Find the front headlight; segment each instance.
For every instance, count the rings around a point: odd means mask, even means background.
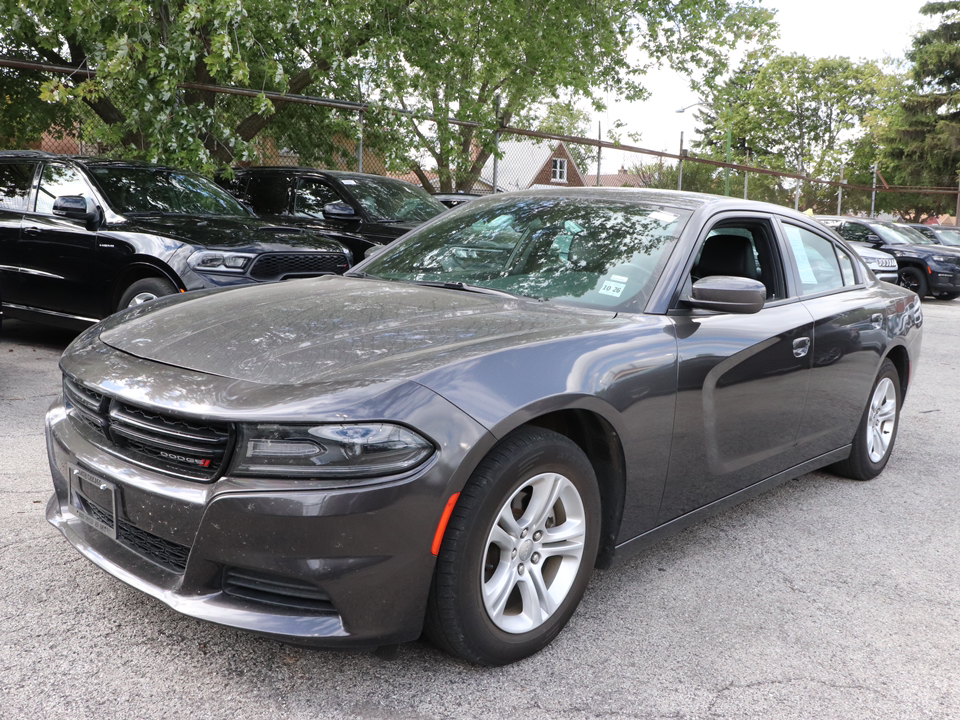
[[[364,423],[358,424],[301,426],[275,425],[241,425],[239,452],[234,464],[233,475],[276,476],[302,478],[358,478],[397,474],[416,468],[434,452],[434,446],[418,434],[401,426],[385,423]]]
[[[248,253],[236,253],[213,251],[195,251],[187,260],[188,265],[193,269],[199,271],[227,272],[236,273],[244,272],[251,261],[257,255]]]
[[[938,262],[950,264],[957,264],[958,260],[957,256],[936,255],[932,255],[930,258]]]

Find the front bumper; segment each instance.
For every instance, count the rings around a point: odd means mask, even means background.
[[[952,263],[930,261],[927,274],[928,284],[930,290],[944,292],[960,292],[960,267]]]
[[[429,390],[421,388],[420,416],[435,419],[439,453],[412,474],[379,484],[352,488],[324,488],[301,482],[222,477],[211,484],[179,479],[130,463],[90,441],[71,418],[62,398],[48,410],[46,425],[48,455],[55,491],[47,506],[47,518],[77,550],[108,573],[187,616],[306,645],[367,647],[413,640],[420,634],[434,562],[430,547],[447,498],[464,484],[470,463],[464,457],[483,452],[494,440],[478,425]],[[91,511],[102,519],[113,512],[114,532],[89,520]],[[90,484],[100,479],[107,492]]]

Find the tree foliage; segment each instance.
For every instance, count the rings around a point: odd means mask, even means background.
[[[233,161],[254,159],[265,146],[294,148],[302,160],[333,163],[338,155],[351,154],[362,130],[355,113],[208,92],[188,84],[221,84],[373,102],[377,109],[363,116],[364,146],[374,145],[394,169],[411,168],[425,180],[435,171],[443,190],[469,186],[492,151],[496,124],[494,102],[499,95],[502,122],[525,119],[540,102],[563,97],[596,99],[597,90],[614,90],[626,97],[642,96],[641,74],[650,64],[666,63],[685,71],[700,69],[708,76],[723,70],[727,51],[741,39],[769,36],[771,14],[754,6],[754,0],[629,0],[465,0],[456,4],[438,0],[292,0],[283,4],[255,0],[34,0],[0,0],[0,13],[11,20],[0,32],[0,44],[14,55],[96,71],[95,77],[73,74],[44,82],[42,100],[61,105],[47,116],[86,118],[82,132],[122,155],[189,166],[209,172]],[[646,63],[632,67],[626,51],[635,45],[645,53]],[[414,119],[380,110],[386,106],[402,106],[417,114]],[[16,141],[35,130],[22,112]],[[3,118],[13,120],[18,107],[8,100]],[[455,125],[448,120],[452,115],[477,125]]]
[[[908,79],[900,89],[900,101],[876,118],[871,139],[871,146],[889,183],[912,186],[957,187],[960,168],[960,1],[949,2],[929,2],[920,9],[922,15],[941,18],[938,25],[915,36],[908,58],[912,63]],[[954,211],[957,195],[912,194],[897,196],[896,201],[905,216],[916,218]],[[891,201],[884,197],[884,205]]]

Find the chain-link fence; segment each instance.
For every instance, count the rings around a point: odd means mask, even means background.
[[[930,207],[932,197],[945,212],[940,221],[952,223],[951,212],[958,195],[958,188],[896,188],[867,177],[812,178],[778,167],[764,167],[764,157],[727,163],[713,156],[699,157],[682,150],[677,154],[582,137],[543,133],[528,129],[500,125],[493,116],[487,124],[415,115],[409,111],[366,103],[356,97],[345,100],[264,92],[252,89],[184,83],[173,109],[160,107],[153,111],[167,114],[172,128],[178,120],[206,112],[207,128],[197,142],[221,164],[303,166],[356,171],[398,177],[425,186],[428,190],[482,194],[539,187],[601,186],[680,189],[750,198],[822,213],[874,213],[885,209],[916,220],[912,206]],[[129,127],[119,136],[110,120],[150,111],[140,88],[115,89],[105,101],[71,101],[68,111],[51,112],[48,126],[29,147],[58,154],[102,155],[137,154],[138,133]],[[39,86],[44,79],[66,77],[76,84],[93,75],[89,71],[0,58],[0,73],[19,73],[24,85]],[[431,144],[457,131],[457,142],[470,150],[453,159],[431,149]],[[269,117],[255,111],[264,98],[272,101],[277,111]],[[0,131],[0,141],[8,146],[18,141]],[[171,131],[168,143],[184,143]]]

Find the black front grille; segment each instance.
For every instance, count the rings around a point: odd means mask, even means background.
[[[225,594],[263,603],[319,613],[336,613],[335,608],[327,595],[311,583],[297,579],[286,578],[238,568],[229,567],[224,569],[222,587]]]
[[[96,432],[93,440],[109,451],[142,466],[180,477],[203,481],[213,480],[219,475],[226,463],[233,441],[232,429],[229,424],[182,418],[140,407],[95,393],[69,378],[64,379],[65,398],[70,406],[70,416],[75,425],[84,430]],[[89,400],[95,395],[99,397],[97,407]]]
[[[150,560],[168,569],[181,573],[185,570],[190,548],[164,539],[143,530],[120,520],[117,524],[117,539]]]
[[[117,540],[142,556],[167,569],[180,573],[184,572],[190,548],[164,539],[134,526],[118,518],[116,526]],[[82,497],[84,511],[103,525],[113,527],[113,513]]]
[[[255,261],[250,271],[250,276],[259,281],[273,281],[292,276],[299,277],[305,277],[326,274],[343,274],[349,267],[346,255],[339,253],[267,253],[259,256]]]

